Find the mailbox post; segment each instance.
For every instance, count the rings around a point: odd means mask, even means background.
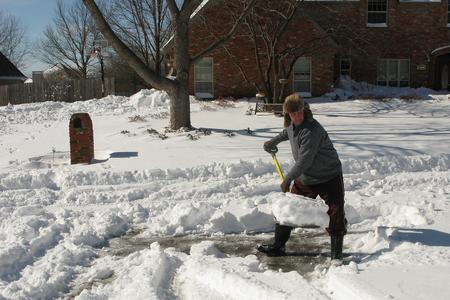
[[[85,113],[77,113],[72,115],[70,121],[69,125],[70,147],[71,164],[77,164],[81,163],[90,164],[94,157],[94,152],[93,129],[92,122],[89,114]]]

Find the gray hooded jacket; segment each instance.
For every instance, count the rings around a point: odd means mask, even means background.
[[[319,122],[312,118],[308,118],[301,124],[296,126],[292,123],[278,135],[269,141],[275,145],[283,141],[290,141],[293,156],[295,161],[294,165],[286,176],[286,182],[289,183],[298,178],[306,185],[312,185],[322,183],[328,181],[342,173],[342,167],[337,153],[326,131]]]

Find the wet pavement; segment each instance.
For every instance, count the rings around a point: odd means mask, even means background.
[[[248,255],[256,255],[260,261],[270,269],[283,272],[296,271],[302,275],[306,275],[314,270],[315,266],[325,263],[329,258],[329,236],[321,230],[313,230],[297,233],[293,233],[286,246],[286,255],[281,257],[269,257],[257,251],[256,244],[270,243],[274,233],[264,234],[257,234],[247,235],[243,234],[231,235],[190,235],[165,237],[143,238],[136,233],[131,233],[121,237],[110,240],[109,247],[105,249],[104,255],[126,256],[132,253],[149,247],[152,242],[158,242],[162,248],[167,248],[172,247],[181,252],[189,254],[191,246],[202,241],[213,241],[216,247],[222,252],[230,256],[235,256],[244,257]]]

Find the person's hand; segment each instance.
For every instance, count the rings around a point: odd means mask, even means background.
[[[290,183],[285,180],[280,184],[281,191],[284,193],[288,192],[289,191]]]
[[[266,141],[263,146],[264,150],[269,153],[271,154],[276,153],[278,152],[278,148],[277,147],[275,143],[274,145],[274,143],[270,141]]]

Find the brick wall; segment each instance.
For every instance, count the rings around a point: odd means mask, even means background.
[[[434,60],[430,52],[439,47],[450,45],[450,30],[447,26],[447,2],[433,3],[401,3],[397,0],[388,2],[388,26],[384,28],[367,27],[367,0],[342,2],[304,2],[298,15],[291,24],[282,43],[303,43],[328,33],[330,39],[320,39],[320,44],[313,52],[304,55],[312,58],[312,95],[316,96],[330,91],[339,75],[339,56],[350,55],[352,63],[352,78],[358,81],[365,81],[376,84],[377,63],[379,58],[410,59],[410,86],[414,87],[425,86],[432,87],[434,83]],[[255,87],[245,81],[236,63],[243,68],[250,82],[259,82],[259,76],[255,61],[254,44],[243,34],[246,30],[242,29],[226,45],[227,51],[220,47],[210,55],[214,62],[214,97],[231,96],[235,97],[254,96],[256,92]],[[209,45],[217,37],[227,32],[231,25],[229,11],[233,9],[229,7],[231,2],[221,0],[217,1],[211,0],[215,2],[205,8],[191,25],[191,53],[195,54]],[[194,93],[194,67],[192,67],[190,81],[190,93]],[[292,92],[292,80],[287,85]],[[304,11],[308,17],[306,19],[301,15]]]

